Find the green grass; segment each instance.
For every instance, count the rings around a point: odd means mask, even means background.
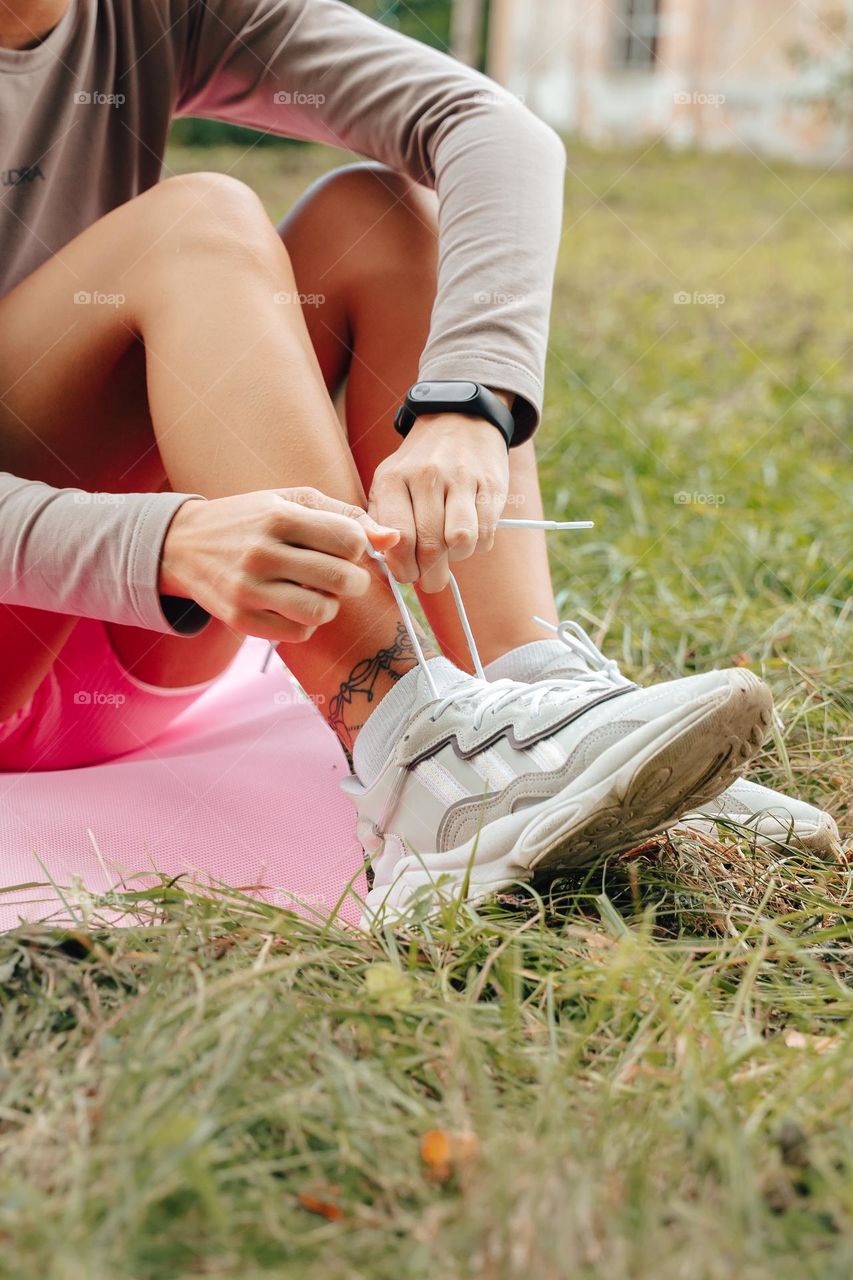
[[[138,928],[65,935],[30,928],[0,940],[0,1276],[98,1280],[284,1276],[320,1280],[428,1278],[666,1280],[845,1279],[853,1271],[852,880],[845,855],[821,863],[786,848],[758,851],[729,831],[713,840],[674,838],[588,878],[450,917],[406,937],[373,941],[278,914],[236,896],[213,905],[168,888],[141,905]],[[849,554],[843,495],[850,464],[849,180],[729,158],[673,157],[656,148],[645,155],[573,152],[542,448],[549,512],[596,519],[593,534],[565,535],[554,548],[560,598],[638,678],[659,678],[738,658],[769,678],[786,725],[759,760],[758,776],[824,803],[843,821],[850,795]],[[174,167],[230,167],[260,189],[275,217],[329,160],[328,152],[176,153]],[[673,303],[678,291],[726,295],[721,306]],[[439,1130],[452,1154],[442,1169],[429,1157]]]

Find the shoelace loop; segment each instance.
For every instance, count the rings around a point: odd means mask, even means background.
[[[574,620],[567,620],[555,625],[534,614],[533,620],[556,636],[585,665],[578,673],[578,679],[605,680],[611,684],[628,684],[632,683],[622,673],[616,660],[608,657],[601,651],[581,625]]]

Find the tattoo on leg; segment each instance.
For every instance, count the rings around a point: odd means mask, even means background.
[[[377,652],[374,656],[360,660],[341,684],[338,692],[330,701],[327,719],[347,751],[351,750],[356,734],[373,708],[377,680],[384,674],[395,682],[410,670],[417,657],[404,625],[399,622],[393,643]],[[428,641],[420,637],[425,654],[430,657],[434,653]]]

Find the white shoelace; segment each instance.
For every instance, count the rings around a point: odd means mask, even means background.
[[[617,662],[603,653],[580,624],[572,620],[567,620],[555,625],[534,614],[533,620],[538,624],[556,636],[583,665],[578,670],[577,679],[604,679],[613,685],[628,685],[633,684],[621,671]]]
[[[541,681],[534,685],[520,688],[517,682],[506,679],[485,682],[468,679],[460,690],[453,688],[439,698],[429,718],[434,722],[451,706],[459,710],[470,702],[474,712],[472,727],[475,732],[479,731],[485,713],[490,710],[497,711],[510,703],[521,705],[532,715],[536,715],[545,699],[553,695],[565,695],[566,682],[562,680]]]
[[[414,622],[399,585],[390,570],[383,554],[368,547],[368,554],[382,566],[387,578],[420,666],[434,699],[440,696],[417,635]],[[505,685],[512,682],[488,682],[484,671],[457,580],[451,571],[448,578],[455,606],[478,680],[488,685],[490,690],[500,683]],[[498,521],[498,528],[536,528],[548,530],[587,528],[593,527],[593,521],[564,522],[543,520],[502,519]],[[467,692],[454,695],[452,691],[441,699],[441,709],[435,714],[440,714],[447,706],[484,692],[469,688]],[[510,691],[505,689],[500,692],[498,701],[506,701]],[[543,697],[547,691],[542,688],[539,692]],[[492,706],[496,699],[486,699]],[[474,727],[479,729],[479,719]],[[541,698],[536,703],[537,709]]]
[[[368,555],[381,566],[387,578],[419,665],[423,672],[433,698],[439,700],[440,696],[421,645],[413,619],[398,582],[389,569],[384,554],[368,546]],[[497,690],[497,685],[509,683],[502,681],[488,682],[486,678],[456,578],[451,572],[449,581],[456,609],[466,640],[478,680],[490,686],[488,691],[477,691],[469,688],[468,693],[450,694],[441,699],[442,709],[473,694]],[[574,530],[594,528],[593,521],[564,521],[503,518],[497,522],[499,528],[512,529]],[[274,642],[270,642],[261,669],[265,673],[276,646]],[[532,691],[540,696],[535,708],[548,691],[542,688]],[[502,690],[499,697],[504,700],[509,696],[509,690]],[[494,699],[489,699],[489,704],[494,705]]]

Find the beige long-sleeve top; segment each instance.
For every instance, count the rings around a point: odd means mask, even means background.
[[[32,50],[0,50],[0,295],[5,294],[86,226],[159,180],[169,124],[175,115],[204,116],[334,145],[388,165],[435,189],[439,198],[439,261],[437,298],[419,372],[420,379],[469,378],[516,393],[517,441],[534,431],[541,405],[551,288],[561,222],[564,156],[561,140],[510,95],[474,71],[332,0],[73,0],[58,26]],[[0,603],[27,605],[165,630],[175,628],[175,609],[156,594],[160,552],[169,522],[185,494],[133,495],[117,504],[87,502],[68,492],[0,473]],[[177,625],[188,632],[200,624],[192,614]]]

